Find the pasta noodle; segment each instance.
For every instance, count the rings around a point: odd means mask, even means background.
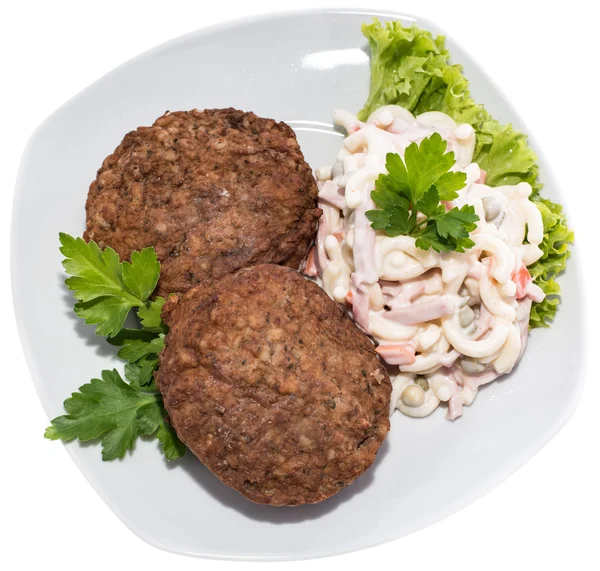
[[[472,161],[476,134],[469,125],[459,124],[441,112],[429,112],[415,117],[401,106],[382,106],[364,123],[347,111],[334,111],[334,122],[347,130],[348,134],[333,166],[318,169],[319,202],[323,212],[313,255],[320,284],[335,301],[349,304],[354,321],[377,342],[377,353],[398,372],[393,377],[392,407],[410,416],[421,417],[431,413],[442,402],[448,402],[448,419],[459,417],[463,406],[472,404],[479,387],[510,371],[522,356],[526,343],[531,302],[543,299],[544,293],[532,283],[527,267],[539,259],[543,228],[540,212],[530,201],[531,187],[528,183],[491,188],[485,184],[485,173]],[[423,250],[416,247],[414,238],[407,236],[390,237],[373,229],[365,213],[376,207],[370,197],[378,176],[385,172],[386,155],[391,152],[402,154],[411,143],[420,141],[435,132],[439,133],[455,156],[453,170],[467,173],[466,185],[448,207],[472,205],[480,219],[471,235],[474,246],[464,253]]]

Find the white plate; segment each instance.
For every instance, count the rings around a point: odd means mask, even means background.
[[[16,192],[12,232],[12,275],[15,308],[24,349],[41,401],[50,418],[63,413],[63,399],[103,369],[121,366],[111,347],[73,316],[71,295],[64,288],[57,232],[83,233],[84,207],[88,186],[102,162],[130,129],[149,124],[166,110],[233,106],[289,122],[296,130],[304,153],[312,168],[332,162],[342,138],[330,125],[334,107],[357,111],[366,99],[369,82],[368,57],[360,23],[371,20],[372,12],[325,11],[268,16],[199,31],[160,46],[111,72],[59,109],[33,134],[23,157]],[[152,544],[171,551],[207,557],[258,559],[285,559],[324,556],[372,546],[413,532],[462,508],[497,485],[547,443],[574,411],[582,383],[581,362],[582,308],[581,290],[577,287],[578,263],[572,258],[567,274],[560,279],[565,298],[553,329],[533,332],[524,360],[511,376],[484,389],[459,421],[447,423],[441,410],[427,419],[416,420],[394,415],[390,434],[373,468],[353,485],[321,505],[281,508],[255,505],[223,485],[188,452],[184,460],[167,465],[154,442],[139,442],[133,455],[120,462],[102,463],[98,445],[67,444],[70,455],[102,498],[135,533]],[[447,39],[454,60],[463,64],[474,95],[495,116],[527,131],[524,124],[492,83],[455,41]],[[563,203],[546,162],[539,156],[546,195]],[[433,24],[418,18],[417,23],[435,33],[443,32]],[[412,17],[391,15],[410,23]]]

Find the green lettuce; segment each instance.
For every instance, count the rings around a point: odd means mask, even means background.
[[[434,38],[431,33],[415,26],[405,27],[398,21],[382,24],[375,18],[372,24],[363,24],[362,30],[369,42],[371,53],[371,81],[369,97],[357,117],[365,121],[373,111],[382,106],[391,104],[400,105],[416,115],[429,111],[441,111],[452,117],[455,121],[472,125],[476,132],[477,140],[473,159],[487,174],[487,184],[494,186],[524,182],[531,184],[533,192],[530,198],[541,212],[544,226],[544,239],[541,245],[543,256],[529,268],[535,282],[547,295],[541,303],[533,303],[530,320],[530,327],[548,326],[555,315],[560,301],[560,288],[554,278],[564,270],[570,253],[569,244],[573,243],[573,233],[569,230],[562,206],[540,196],[542,185],[538,179],[539,168],[536,155],[528,145],[526,135],[516,130],[509,124],[503,125],[489,115],[485,108],[472,99],[462,66],[449,63],[450,54],[445,45],[445,38],[441,36]]]
[[[544,253],[541,258],[528,268],[536,284],[546,293],[546,298],[540,303],[533,303],[530,319],[530,328],[550,325],[547,321],[553,319],[560,301],[560,287],[554,278],[566,269],[567,260],[570,255],[569,246],[574,240],[574,235],[567,225],[565,216],[562,211],[562,206],[537,195],[532,199],[541,212],[544,226],[544,238],[540,247]]]

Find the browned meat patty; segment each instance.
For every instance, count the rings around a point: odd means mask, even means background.
[[[133,251],[154,245],[162,265],[158,291],[159,295],[186,291],[195,284],[215,279],[246,266],[262,263],[284,264],[297,269],[314,235],[319,214],[316,183],[299,147],[294,133],[288,125],[229,108],[223,109],[167,113],[158,119],[152,127],[141,127],[127,134],[114,153],[107,157],[90,187],[86,206],[87,226],[84,238],[115,249],[123,260],[129,258]]]
[[[343,307],[330,299],[323,290],[291,269],[274,265],[261,265],[242,270],[210,284],[195,287],[183,297],[172,296],[164,306],[163,316],[170,328],[160,360],[158,383],[171,421],[179,436],[199,459],[226,484],[255,502],[276,505],[295,505],[320,502],[349,485],[371,465],[389,429],[390,380],[371,343],[350,320]]]

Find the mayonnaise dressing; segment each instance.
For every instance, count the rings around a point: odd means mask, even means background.
[[[328,294],[338,302],[347,303],[357,324],[377,342],[377,351],[388,364],[396,366],[399,372],[393,379],[392,407],[410,416],[420,417],[429,414],[442,402],[449,402],[449,419],[460,417],[462,406],[471,404],[480,386],[510,371],[522,356],[526,342],[531,301],[542,301],[544,293],[532,281],[526,268],[540,258],[543,226],[540,212],[529,199],[531,188],[527,183],[491,188],[485,184],[485,173],[472,160],[477,136],[470,125],[458,123],[441,112],[429,112],[415,117],[404,108],[392,105],[380,108],[364,123],[347,111],[334,111],[334,122],[347,130],[348,134],[334,164],[318,169],[319,201],[324,213],[320,220],[316,246],[309,259],[314,260],[319,281]],[[411,143],[417,143],[438,132],[456,158],[452,170],[467,173],[466,185],[448,208],[471,204],[480,218],[471,236],[474,245],[469,251],[440,253],[416,248],[415,239],[407,236],[390,237],[373,229],[365,213],[376,208],[370,196],[378,176],[385,172],[386,155],[393,152],[402,155]]]

